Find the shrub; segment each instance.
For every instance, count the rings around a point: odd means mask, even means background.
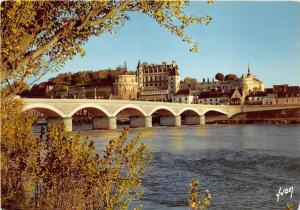
[[[198,198],[199,182],[198,180],[194,179],[190,184],[189,190],[190,196],[188,202],[190,209],[195,210],[204,210],[208,208],[206,207],[209,207],[211,203],[211,195],[208,190],[206,190],[204,195],[202,195],[200,199]]]
[[[64,130],[63,127],[57,124],[52,124],[47,131],[43,128],[39,136],[35,136],[32,132],[32,126],[33,118],[20,111],[22,107],[21,101],[9,100],[2,102],[1,118],[2,116],[1,153],[2,162],[1,167],[1,179],[2,207],[9,209],[122,209],[126,209],[131,201],[141,195],[141,177],[147,164],[151,158],[151,154],[146,151],[146,146],[140,143],[140,139],[138,136],[130,141],[127,138],[128,130],[124,130],[119,138],[115,140],[111,140],[101,156],[95,154],[94,143],[86,139],[82,139]]]

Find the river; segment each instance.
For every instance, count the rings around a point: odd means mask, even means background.
[[[163,127],[144,129],[131,129],[129,138],[133,138],[138,132],[142,133],[142,141],[147,144],[149,149],[153,154],[153,159],[145,172],[142,185],[145,192],[140,201],[133,203],[133,207],[142,203],[145,209],[187,209],[188,185],[193,178],[199,179],[201,191],[208,188],[212,195],[212,202],[211,209],[284,209],[284,205],[289,201],[297,208],[300,201],[300,125],[206,125],[204,126]],[[109,140],[118,136],[121,131],[98,131],[85,133],[95,142],[97,154],[101,152]],[[284,195],[277,200],[276,193],[281,189],[293,187],[293,194]]]

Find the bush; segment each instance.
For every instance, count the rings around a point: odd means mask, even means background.
[[[140,143],[139,136],[130,141],[127,138],[128,131],[124,130],[119,138],[115,140],[111,140],[105,149],[102,156],[95,155],[94,143],[86,139],[81,139],[64,130],[62,125],[52,124],[47,131],[44,128],[39,136],[35,136],[32,132],[32,126],[33,118],[25,113],[21,113],[22,106],[22,102],[14,100],[7,100],[2,102],[2,108],[1,112],[2,122],[1,127],[2,131],[1,138],[1,156],[2,160],[1,169],[1,183],[2,207],[8,209],[126,209],[131,201],[142,195],[141,184],[141,177],[145,167],[151,159],[151,154],[146,151],[146,146]]]
[[[199,181],[195,179],[190,183],[189,194],[190,192],[190,197],[188,201],[188,202],[190,209],[195,210],[204,210],[208,208],[210,206],[211,202],[211,195],[208,190],[206,190],[204,195],[202,195],[200,199],[198,199]]]

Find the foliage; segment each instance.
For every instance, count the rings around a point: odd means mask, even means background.
[[[187,83],[191,83],[196,84],[197,83],[197,79],[195,78],[189,77],[185,77],[184,82]]]
[[[218,73],[215,75],[215,79],[219,81],[224,81],[225,78],[223,74],[222,73]]]
[[[124,74],[128,73],[127,72],[126,70],[100,70],[98,71],[84,71],[73,73],[66,73],[60,74],[53,78],[50,78],[48,82],[47,81],[48,84],[57,86],[60,85],[77,85],[99,83],[104,82],[108,82],[113,83],[115,78],[119,75]]]
[[[1,185],[2,207],[8,209],[126,209],[131,201],[139,196],[142,192],[140,187],[142,175],[145,167],[152,156],[146,150],[146,146],[140,143],[139,136],[130,141],[127,139],[128,131],[124,130],[119,138],[115,140],[111,140],[105,149],[102,156],[95,155],[94,143],[86,139],[82,140],[78,136],[74,136],[68,132],[64,131],[63,126],[52,124],[47,131],[44,128],[39,136],[35,136],[32,132],[32,125],[33,119],[25,113],[20,112],[22,105],[21,101],[11,100],[3,100],[1,114],[2,119],[1,130],[1,157],[2,161],[1,168]]]
[[[286,210],[294,210],[293,204],[292,204],[288,202],[286,205]]]
[[[1,199],[2,207],[10,209],[18,209],[21,207],[26,207],[29,192],[27,190],[33,180],[32,174],[33,170],[32,166],[36,156],[35,150],[36,142],[35,138],[32,132],[31,133],[33,119],[28,114],[19,112],[21,111],[23,105],[21,101],[15,100],[2,100],[1,103],[1,172]]]
[[[189,15],[184,13],[185,8],[189,5],[189,1],[185,0],[166,1],[154,0],[145,1],[137,0],[132,0],[114,1],[110,0],[96,1],[49,1],[44,0],[42,1],[1,1],[1,38],[2,42],[1,55],[1,85],[15,83],[15,87],[5,94],[10,95],[18,92],[23,89],[22,84],[30,78],[32,78],[34,82],[51,70],[57,70],[76,54],[84,55],[85,53],[82,47],[91,36],[99,36],[107,32],[114,34],[116,30],[123,26],[129,18],[128,14],[134,12],[142,13],[151,17],[159,24],[172,33],[180,37],[185,42],[191,45],[191,52],[198,52],[197,43],[190,37],[186,34],[185,29],[191,24],[211,23],[211,16],[201,17]],[[211,0],[207,3],[212,3]]]
[[[238,79],[238,77],[234,74],[227,74],[225,77],[225,81],[233,81]]]
[[[198,199],[199,181],[195,179],[194,178],[190,184],[189,193],[190,193],[190,197],[188,201],[188,202],[190,209],[195,210],[204,210],[208,208],[210,206],[211,202],[211,195],[209,191],[207,190],[206,190],[204,195],[198,200]]]

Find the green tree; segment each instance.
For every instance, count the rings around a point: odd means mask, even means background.
[[[233,81],[238,79],[238,77],[234,74],[227,74],[225,77],[225,81]]]
[[[1,51],[1,85],[5,85],[15,84],[15,88],[9,88],[7,92],[2,92],[2,95],[7,96],[18,92],[23,88],[22,84],[29,78],[33,78],[33,82],[51,70],[57,70],[62,66],[77,53],[84,55],[84,50],[81,46],[92,36],[99,36],[107,32],[114,33],[119,28],[129,19],[128,14],[132,12],[138,12],[149,16],[172,33],[182,38],[183,41],[191,45],[191,52],[198,52],[197,43],[184,31],[190,24],[194,23],[198,24],[203,23],[208,24],[211,20],[210,16],[200,17],[184,14],[185,8],[189,5],[189,1],[184,0],[168,1],[155,1],[157,0],[143,1],[128,0],[120,1],[111,1],[107,0],[99,1],[24,1],[16,0],[18,1],[1,1],[1,38],[2,42]]]
[[[215,75],[215,79],[219,81],[224,81],[225,78],[223,74],[222,73],[218,73]]]

